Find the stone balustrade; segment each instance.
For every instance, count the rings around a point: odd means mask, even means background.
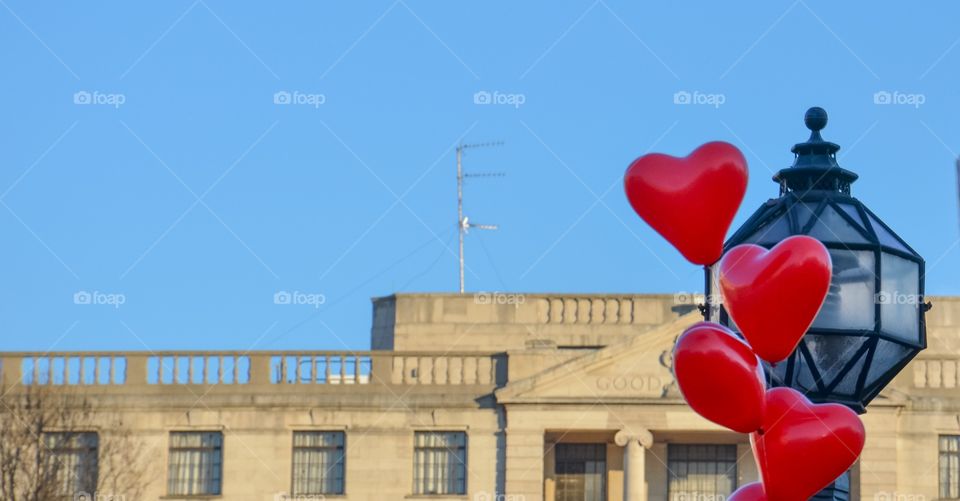
[[[109,387],[200,385],[258,385],[262,386],[353,385],[469,385],[492,386],[505,384],[505,355],[482,353],[450,353],[365,351],[361,352],[309,352],[305,351],[247,352],[212,352],[37,352],[0,353],[0,387],[21,386],[80,387],[88,386]]]
[[[911,364],[913,371],[913,383],[915,388],[951,389],[960,386],[960,359],[952,358],[923,358],[914,360]]]

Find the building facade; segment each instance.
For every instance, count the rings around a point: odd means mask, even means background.
[[[138,443],[146,485],[138,500],[218,499],[248,501],[343,499],[353,501],[418,499],[548,501],[720,500],[739,486],[759,479],[747,438],[700,419],[683,401],[672,376],[671,349],[680,332],[701,319],[693,299],[680,295],[399,294],[373,300],[372,350],[363,352],[234,352],[0,353],[0,385],[7,403],[33,390],[90,403],[93,413],[68,440],[52,436],[46,443],[67,458],[73,478],[63,481],[69,495],[92,490],[90,499],[131,500],[122,492],[105,492],[96,479],[98,451],[121,431]],[[868,432],[867,445],[852,475],[853,499],[913,500],[960,499],[960,298],[935,297],[928,318],[929,347],[870,406],[863,418]]]

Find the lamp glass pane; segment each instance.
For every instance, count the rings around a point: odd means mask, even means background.
[[[823,335],[807,334],[803,340],[816,364],[824,385],[829,386],[836,380],[839,374],[854,357],[867,338],[856,336]],[[853,378],[855,383],[858,374],[849,374],[845,376]]]
[[[915,254],[902,244],[899,240],[883,227],[883,226],[875,217],[871,217],[871,223],[881,245],[889,247],[913,254]]]
[[[881,331],[902,340],[913,343],[919,343],[919,310],[922,299],[919,294],[919,265],[912,261],[891,254],[881,253],[881,290],[877,297],[881,305]]]
[[[850,223],[839,214],[832,206],[828,205],[824,209],[819,215],[816,222],[807,234],[812,237],[825,242],[860,243],[869,243],[869,240],[862,234]]]
[[[866,228],[862,218],[861,217],[859,212],[855,206],[850,204],[838,204],[839,207],[862,228]]]
[[[744,243],[762,244],[761,243],[775,244],[789,237],[791,233],[788,220],[782,215],[758,229],[751,235],[744,240]]]
[[[875,384],[888,371],[909,356],[911,349],[896,343],[882,339],[878,339],[878,344],[873,356],[865,384],[865,388]],[[881,381],[884,385],[890,381],[887,380]]]
[[[866,353],[863,353],[857,360],[851,369],[834,388],[832,391],[833,393],[845,396],[853,396],[860,376],[864,369],[865,363],[868,357]],[[859,339],[864,340],[864,338],[860,338]]]
[[[846,329],[851,330],[873,330],[875,325],[875,261],[873,251],[854,251],[842,249],[829,249],[833,265],[833,274],[828,294],[821,309],[812,326],[814,328]]]
[[[798,357],[800,355],[795,352],[788,359],[770,367],[776,379],[782,382],[786,381],[787,373],[787,369],[790,364],[790,359],[794,357]],[[765,361],[764,364],[769,365]]]
[[[819,202],[796,202],[790,209],[790,213],[792,218],[795,222],[796,231],[793,233],[802,233],[813,216]]]
[[[794,378],[791,387],[805,394],[808,393],[818,392],[819,390],[812,372],[805,357],[797,351],[796,356],[796,362],[794,370]]]

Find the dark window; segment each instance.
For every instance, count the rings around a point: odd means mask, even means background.
[[[668,499],[674,501],[693,499],[720,499],[733,493],[737,486],[737,445],[693,444],[668,444],[668,472],[669,476]]]
[[[466,434],[462,432],[415,432],[414,467],[414,494],[423,495],[466,495]]]
[[[293,478],[292,495],[297,496],[303,496],[333,494],[337,495],[344,494],[344,479],[345,467],[344,448],[345,434],[341,432],[303,431],[294,433],[293,450]]]
[[[556,445],[555,452],[556,501],[606,501],[606,444],[583,444],[561,443]]]
[[[939,440],[939,466],[940,470],[939,479],[940,484],[939,493],[939,498],[950,499],[956,499],[960,498],[960,436],[952,435],[950,436],[941,436]]]
[[[84,495],[91,495],[96,492],[98,476],[98,434],[94,432],[55,432],[43,434],[44,443],[48,453],[48,471],[56,486],[56,492],[61,496],[72,498]]]
[[[223,438],[221,432],[172,432],[170,436],[168,490],[169,495],[192,496],[217,495],[221,494],[223,451]]]

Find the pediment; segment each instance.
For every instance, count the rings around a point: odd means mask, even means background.
[[[685,315],[672,322],[652,330],[637,334],[635,338],[607,346],[599,350],[557,365],[539,374],[509,383],[495,393],[499,403],[536,403],[591,402],[599,400],[645,400],[665,398],[674,386],[674,379],[671,368],[673,347],[678,336],[688,327],[702,320],[696,312]]]

